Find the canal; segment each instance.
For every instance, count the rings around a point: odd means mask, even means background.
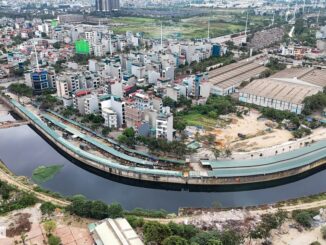
[[[42,187],[61,194],[69,196],[77,194],[82,194],[91,199],[96,199],[104,201],[108,203],[114,202],[118,202],[122,204],[125,209],[132,209],[138,207],[150,209],[165,209],[169,211],[176,211],[180,207],[210,207],[214,204],[218,203],[224,207],[234,207],[266,204],[288,199],[295,198],[318,193],[326,191],[326,170],[321,171],[305,178],[288,183],[272,187],[268,187],[261,189],[243,190],[241,191],[236,189],[224,191],[206,191],[202,189],[197,191],[181,190],[172,190],[158,189],[152,186],[152,188],[141,186],[134,186],[105,178],[82,168],[63,156],[53,148],[47,142],[28,126],[21,126],[16,128],[0,129],[0,158],[8,166],[10,170],[16,174],[31,177],[34,169],[41,165],[62,165],[64,166],[58,174],[52,179],[41,185]],[[8,115],[6,116],[1,116],[0,120],[8,120],[12,117]]]

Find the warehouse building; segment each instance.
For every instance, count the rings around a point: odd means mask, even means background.
[[[264,61],[265,61],[264,57],[257,56],[259,57],[253,57],[249,60],[239,62],[230,64],[209,72],[209,81],[211,85],[211,94],[219,95],[224,96],[237,92],[237,89],[243,81],[248,81],[252,78],[258,77],[261,73],[267,69],[264,65]]]
[[[272,108],[285,111],[289,111],[293,112],[297,114],[301,114],[303,107],[303,102],[304,98],[318,93],[323,90],[316,86],[307,85],[298,83],[288,82],[269,78],[267,79],[263,79],[255,80],[248,85],[244,88],[240,90],[239,97],[239,101],[258,105],[260,106]]]
[[[277,80],[290,82],[303,84],[320,87],[320,88],[324,88],[326,85],[326,69],[320,69],[316,67],[309,67],[305,68],[292,68],[283,70],[277,73],[270,77]]]
[[[102,221],[95,223],[89,225],[88,227],[91,234],[94,240],[94,244],[99,245],[143,245],[143,243],[125,218],[118,218],[116,219],[106,219]]]
[[[260,106],[274,108],[274,109],[290,111],[300,115],[304,106],[303,102],[306,97],[322,92],[326,84],[326,69],[321,69],[317,67],[304,67],[302,68],[293,68],[285,69],[277,73],[266,79],[255,80],[239,91],[239,100],[243,102],[255,104]]]

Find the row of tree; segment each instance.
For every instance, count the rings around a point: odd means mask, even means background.
[[[101,201],[95,201],[87,200],[84,196],[80,195],[77,195],[72,198],[72,202],[68,209],[72,214],[75,214],[82,217],[98,219],[113,218],[123,217],[123,209],[120,204],[114,203],[108,206],[108,205]]]
[[[240,244],[243,240],[243,236],[239,233],[232,230],[231,229],[223,231],[203,231],[191,225],[178,224],[171,222],[167,224],[163,224],[156,222],[146,222],[143,226],[143,232],[146,245],[147,244],[170,245],[210,245],[236,245]]]

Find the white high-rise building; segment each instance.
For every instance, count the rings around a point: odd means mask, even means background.
[[[173,116],[170,112],[169,107],[165,107],[163,110],[163,113],[159,114],[156,120],[156,138],[162,138],[167,140],[168,141],[172,141],[173,139]]]

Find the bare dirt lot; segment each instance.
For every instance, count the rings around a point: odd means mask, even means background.
[[[210,134],[214,134],[216,137],[216,141],[217,145],[222,146],[226,146],[230,147],[233,151],[249,151],[272,146],[280,144],[286,142],[293,137],[289,131],[282,129],[276,129],[277,123],[273,122],[269,120],[259,119],[260,114],[257,110],[252,110],[248,115],[244,115],[242,119],[233,114],[232,114],[224,119],[224,120],[229,122],[224,124],[227,125],[223,127],[223,122],[220,123],[221,127],[208,132]],[[243,134],[243,137],[238,136]]]
[[[5,238],[0,237],[0,245],[10,245],[15,244],[15,241],[19,242],[23,241],[21,235],[24,231],[26,239],[26,244],[31,245],[45,245],[44,241],[47,240],[43,226],[44,216],[43,218],[39,208],[40,204],[37,204],[36,206],[12,212],[8,215],[0,218],[0,227],[5,227],[7,233]],[[57,226],[54,235],[59,236],[61,239],[63,245],[92,245],[93,241],[89,233],[87,226],[91,221],[64,214],[59,210],[57,210],[51,219],[55,221]]]

